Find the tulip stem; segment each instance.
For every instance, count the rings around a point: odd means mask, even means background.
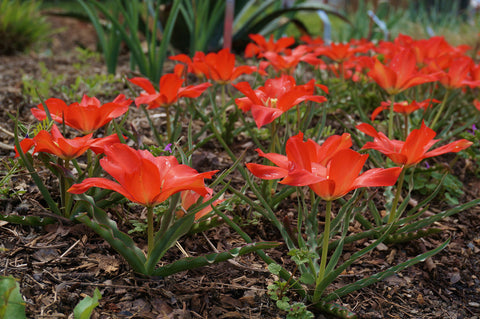
[[[169,109],[169,105],[166,105],[165,108],[166,117],[167,135],[167,140],[168,142],[172,142],[171,140],[172,136],[171,121]]]
[[[227,122],[226,110],[225,99],[226,91],[225,93],[226,85],[222,84],[224,85],[221,85],[221,101],[222,119],[222,126],[225,126]]]
[[[408,125],[409,127],[408,120],[408,114],[405,113],[404,116],[404,137],[405,141],[408,135]]]
[[[329,244],[331,217],[331,212],[332,200],[331,202],[330,200],[326,202],[326,208],[325,223],[323,235],[322,251],[321,258],[319,273],[316,282],[317,287],[325,277],[325,271],[327,260],[328,250]],[[314,301],[319,299],[314,297]]]
[[[388,137],[389,139],[393,139],[394,135],[393,132],[393,127],[394,109],[394,96],[393,94],[390,98],[391,103],[390,104],[389,112],[388,125]]]
[[[146,117],[151,129],[152,129],[154,136],[158,144],[158,145],[162,145],[162,142],[158,133],[150,117],[146,108],[146,107],[143,106],[142,109],[144,112],[146,116]]]
[[[148,242],[147,259],[149,258],[153,250],[154,244],[154,211],[153,213],[154,207],[152,206],[147,206],[147,230]]]
[[[398,181],[396,193],[394,198],[388,220],[388,224],[391,224],[394,220],[396,216],[396,213],[397,207],[400,197],[402,191],[406,168],[404,167],[401,172],[399,176]]]
[[[451,90],[449,89],[448,88],[445,94],[444,98],[436,115],[434,119],[430,125],[430,128],[434,129],[435,125],[439,119],[441,115],[442,114],[446,104],[446,102],[450,94]]]
[[[65,172],[61,172],[60,174],[59,181],[60,185],[61,201],[62,206],[63,216],[70,218],[71,210],[71,195],[66,191],[69,187],[67,180],[65,175],[67,170],[69,169],[69,160],[62,161],[64,160],[59,158],[58,163],[60,167],[64,166]]]

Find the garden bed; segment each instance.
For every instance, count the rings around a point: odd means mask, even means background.
[[[284,316],[268,296],[266,287],[275,280],[263,261],[255,254],[248,254],[222,263],[183,272],[164,278],[147,278],[135,274],[127,263],[100,237],[83,225],[60,219],[58,223],[43,227],[30,227],[1,222],[0,245],[5,250],[0,252],[2,275],[12,275],[19,280],[20,290],[26,301],[27,316],[33,318],[67,318],[81,299],[98,288],[102,294],[99,307],[94,311],[93,318],[275,318]],[[402,244],[379,246],[340,275],[340,279],[334,285],[341,285],[385,269],[436,247],[450,237],[449,246],[436,255],[380,282],[335,301],[355,312],[361,318],[480,318],[480,207],[474,207],[436,223],[435,227],[442,229],[441,233]],[[18,109],[20,122],[26,124],[35,123],[29,109],[35,106],[23,91],[26,76],[36,80],[42,77],[41,62],[52,74],[65,75],[68,83],[73,83],[78,76],[87,77],[93,73],[106,74],[105,66],[95,57],[86,57],[75,50],[76,45],[95,48],[95,39],[90,37],[93,32],[81,32],[78,39],[72,40],[71,31],[66,30],[54,36],[50,52],[0,58],[0,105],[2,157],[12,158],[14,122],[8,115],[15,116]],[[12,177],[12,188],[0,203],[0,210],[8,215],[13,212],[23,215],[49,216],[42,198],[28,174],[22,172]],[[179,243],[187,253],[196,255],[228,249],[244,244],[240,236],[225,224],[205,232],[183,238]],[[251,235],[255,241],[282,241],[282,237],[274,227],[261,218],[252,218],[246,205],[236,205],[234,214],[244,219],[244,231]],[[228,168],[232,163],[220,146],[212,141],[195,154],[194,167],[199,171]],[[466,159],[460,159],[452,169],[462,182],[464,194],[460,202],[466,202],[480,197],[480,181],[471,174]],[[111,87],[105,88],[95,97],[108,100],[121,93],[131,96],[131,92],[122,78],[136,76],[128,70],[128,60],[123,56],[124,62],[119,66],[118,75]],[[155,139],[148,133],[148,123],[141,112],[132,108],[129,119],[147,141]],[[295,267],[286,257],[287,247],[281,246],[267,251],[272,258],[289,269]],[[251,143],[239,136],[234,141],[233,150],[239,154]],[[174,246],[162,260],[166,263],[182,257],[182,252]],[[351,254],[366,245],[367,240],[346,246],[344,254]],[[57,183],[45,170],[40,173],[48,187],[55,188]],[[448,206],[441,202],[433,202],[429,210],[432,215]],[[296,214],[295,208],[285,205],[277,212],[283,215]],[[68,20],[69,29],[81,29],[88,26],[73,20]],[[249,148],[246,161],[253,161],[257,154]],[[448,163],[451,157],[440,157],[439,162]],[[238,173],[233,173],[232,180],[239,182]],[[328,315],[317,314],[317,318],[329,318]],[[140,243],[143,237],[139,233],[136,238]],[[64,25],[66,20],[58,20],[59,25]],[[302,301],[292,293],[291,298]],[[422,196],[418,194],[415,200],[420,201]],[[129,213],[141,214],[140,210]],[[118,211],[119,217],[126,212]]]

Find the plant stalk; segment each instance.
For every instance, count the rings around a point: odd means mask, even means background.
[[[435,126],[440,117],[444,110],[446,103],[451,92],[451,89],[447,89],[444,98],[436,115],[434,119],[430,125],[430,128],[434,129]]]
[[[147,259],[149,258],[153,250],[154,244],[154,212],[153,214],[154,207],[152,206],[147,206],[147,237],[148,248],[147,253]]]
[[[327,260],[328,251],[329,245],[330,233],[331,215],[331,211],[332,201],[330,200],[326,202],[326,210],[325,223],[323,237],[322,250],[320,266],[319,273],[316,282],[317,287],[325,276],[325,271]],[[318,300],[318,296],[314,296],[314,300]]]
[[[388,220],[388,224],[391,224],[394,220],[396,216],[396,213],[397,207],[400,197],[402,190],[406,170],[405,166],[402,170],[398,179],[397,188],[395,196],[392,205]]]

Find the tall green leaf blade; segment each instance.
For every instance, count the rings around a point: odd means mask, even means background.
[[[150,256],[148,256],[148,260],[146,262],[145,267],[147,274],[151,274],[154,270],[156,265],[166,252],[171,247],[177,242],[179,238],[186,234],[191,228],[194,222],[195,214],[188,214],[178,220],[171,226],[168,229],[163,235],[164,236],[159,236],[159,232],[155,238],[155,243]]]
[[[151,275],[164,277],[185,270],[197,268],[224,261],[259,250],[273,248],[279,245],[279,243],[273,242],[260,242],[258,243],[249,244],[240,248],[234,248],[226,252],[216,253],[198,257],[192,257],[184,258],[157,269]]]
[[[382,280],[399,272],[406,268],[421,262],[443,250],[449,243],[451,239],[449,239],[438,247],[400,264],[392,267],[386,270],[376,274],[367,278],[362,279],[356,282],[343,287],[336,290],[331,293],[321,300],[328,302],[336,299],[348,294],[352,292],[370,285]]]

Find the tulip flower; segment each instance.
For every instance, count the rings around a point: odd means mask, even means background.
[[[421,129],[412,130],[404,142],[397,140],[391,140],[381,132],[377,132],[371,125],[365,123],[355,126],[358,130],[374,138],[374,142],[367,142],[361,149],[374,149],[379,151],[387,156],[396,164],[405,166],[407,168],[415,165],[424,159],[440,155],[451,152],[455,153],[467,148],[473,144],[469,140],[463,139],[453,142],[430,151],[433,145],[440,141],[434,139],[436,133],[422,122]]]
[[[62,100],[55,98],[51,98],[45,101],[45,103],[53,120],[59,123],[63,123],[85,134],[91,133],[108,123],[113,119],[123,115],[127,110],[132,101],[121,94],[115,98],[113,102],[107,103],[102,105],[97,98],[84,95],[80,103],[76,102],[68,105]],[[41,121],[47,117],[43,104],[39,104],[36,108],[30,109],[35,118]]]
[[[343,196],[352,190],[362,187],[390,186],[395,183],[401,171],[400,167],[384,169],[379,168],[371,169],[361,174],[360,173],[369,154],[362,155],[350,149],[351,143],[349,134],[331,136],[320,146],[311,139],[303,143],[303,133],[292,137],[287,141],[286,150],[287,156],[271,153],[265,154],[257,149],[258,154],[270,160],[279,167],[248,163],[247,168],[256,176],[263,179],[271,179],[284,178],[279,183],[295,186],[308,186],[320,197],[328,201],[332,201]]]
[[[283,37],[275,41],[274,42],[273,35],[270,35],[268,42],[265,37],[259,34],[250,34],[248,37],[256,43],[250,43],[246,45],[245,52],[245,57],[248,58],[255,56],[262,57],[265,52],[272,52],[279,53],[283,52],[287,48],[295,43],[295,39],[292,37]]]
[[[216,82],[220,84],[226,84],[230,83],[241,75],[244,74],[250,74],[258,70],[253,66],[243,66],[235,67],[235,55],[228,50],[230,49],[223,49],[216,53],[210,53],[205,56],[205,61],[209,69],[209,73],[208,77]]]
[[[92,187],[98,187],[112,190],[121,194],[131,201],[147,207],[148,239],[148,256],[150,256],[154,246],[154,234],[153,207],[166,200],[175,193],[187,190],[191,190],[202,196],[206,196],[212,192],[204,183],[204,178],[211,178],[216,171],[201,173],[186,165],[179,164],[174,156],[161,156],[155,157],[149,152],[145,150],[135,150],[124,144],[115,144],[105,149],[106,156],[100,160],[100,164],[105,171],[114,178],[117,182],[104,178],[94,177],[85,179],[81,183],[73,185],[68,191],[74,194],[82,194]]]
[[[285,74],[293,75],[295,69],[300,62],[304,62],[308,63],[312,65],[317,65],[324,62],[317,58],[315,54],[310,52],[310,49],[305,45],[300,45],[282,55],[275,52],[265,52],[264,57],[269,61],[262,61],[260,64],[260,69],[264,70],[268,65],[272,65],[275,70]]]
[[[172,73],[170,74],[166,74],[161,77],[159,84],[159,91],[157,92],[149,80],[144,78],[138,77],[129,79],[130,82],[146,90],[140,96],[135,99],[135,103],[137,107],[142,104],[146,104],[148,109],[152,109],[160,107],[167,107],[177,102],[179,98],[184,97],[195,98],[201,95],[212,84],[208,83],[204,83],[197,85],[193,85],[182,87],[184,80],[176,74]]]
[[[68,191],[75,194],[86,192],[90,187],[98,187],[113,190],[123,195],[130,200],[136,203],[146,206],[155,206],[164,201],[173,194],[185,190],[192,190],[203,196],[208,195],[210,191],[204,184],[204,178],[209,178],[218,171],[212,171],[204,173],[200,173],[186,165],[179,164],[174,156],[163,156],[155,157],[149,152],[145,150],[135,150],[124,144],[115,144],[105,149],[105,157],[100,160],[100,164],[104,170],[119,182],[117,182],[104,178],[87,178],[82,183],[73,185]]]
[[[209,77],[209,70],[208,66],[205,61],[205,53],[200,51],[194,53],[193,59],[185,54],[179,54],[171,57],[168,59],[181,62],[187,65],[187,71],[195,74],[199,78]]]
[[[426,109],[432,107],[432,103],[440,103],[441,101],[434,99],[429,99],[419,102],[414,100],[408,104],[408,101],[394,102],[393,106],[394,112],[400,113],[408,115],[421,108]],[[371,121],[374,121],[377,115],[384,110],[388,110],[390,108],[392,101],[381,102],[381,105],[375,109],[372,113],[371,117]]]
[[[411,87],[421,84],[437,80],[435,76],[421,73],[417,69],[415,56],[411,49],[403,49],[394,56],[388,65],[381,63],[378,59],[374,58],[374,64],[372,69],[367,73],[371,78],[390,95],[395,95]]]
[[[78,157],[84,154],[88,149],[92,149],[97,154],[103,153],[106,145],[118,143],[120,142],[117,135],[112,135],[108,137],[92,139],[93,132],[85,136],[68,139],[63,136],[57,126],[53,125],[50,133],[44,130],[40,131],[34,138],[27,138],[21,141],[20,145],[24,153],[28,151],[31,147],[34,147],[34,153],[43,152],[52,154],[64,160],[70,160]],[[18,151],[15,157],[19,156]]]
[[[181,196],[181,204],[182,210],[176,212],[177,217],[182,217],[188,209],[198,201],[202,197],[202,203],[209,201],[212,197],[211,192],[203,197],[201,196],[197,193],[188,189],[187,191],[182,191]],[[195,214],[195,220],[198,220],[209,213],[213,210],[212,206],[214,207],[225,200],[217,199],[210,205],[202,209]]]
[[[259,156],[264,156],[280,167],[276,169],[257,164],[247,164],[247,168],[257,177],[264,179],[285,178],[279,183],[295,186],[308,186],[319,196],[326,201],[326,208],[321,257],[320,265],[316,282],[320,282],[324,279],[329,245],[332,201],[345,195],[352,190],[362,187],[389,186],[394,185],[402,169],[399,167],[384,169],[379,168],[371,169],[361,174],[360,173],[369,154],[362,155],[350,149],[351,143],[349,134],[331,136],[321,146],[311,140],[303,142],[303,134],[299,133],[288,140],[286,146],[287,157],[277,154],[264,154],[259,150]]]
[[[283,75],[279,78],[269,79],[265,82],[265,86],[254,91],[248,82],[241,82],[233,86],[247,96],[242,98],[237,98],[235,102],[239,108],[246,112],[251,111],[258,128],[270,123],[297,104],[306,101],[313,101],[319,103],[326,102],[325,96],[314,95],[315,84],[313,79],[304,85],[297,85],[293,77],[287,75]],[[328,89],[324,86],[320,86],[325,90]]]

